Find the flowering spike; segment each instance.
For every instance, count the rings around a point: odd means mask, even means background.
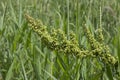
[[[101,43],[94,38],[94,37],[90,32],[88,28],[85,27],[87,26],[84,27],[86,35],[91,46],[91,50],[90,51],[88,50],[82,50],[79,48],[78,41],[77,42],[76,37],[74,33],[72,31],[70,34],[70,39],[68,40],[63,31],[59,29],[58,30],[56,29],[52,29],[51,35],[49,32],[48,32],[45,25],[43,25],[41,21],[33,19],[33,18],[26,14],[25,16],[30,26],[41,38],[43,42],[46,46],[52,50],[56,50],[56,51],[65,53],[66,54],[73,54],[77,56],[77,57],[81,57],[81,58],[89,56],[98,58],[99,57],[103,63],[115,65],[117,62],[117,61],[111,54],[110,56],[110,52],[108,46],[103,44],[104,43]],[[103,37],[100,31],[100,39],[104,40],[103,39]]]

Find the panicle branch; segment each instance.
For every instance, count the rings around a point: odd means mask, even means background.
[[[68,40],[65,34],[62,30],[58,29],[52,29],[52,31],[50,34],[47,30],[45,25],[43,25],[43,24],[40,20],[36,20],[29,16],[30,15],[25,14],[25,18],[27,19],[29,25],[41,38],[43,42],[48,48],[52,50],[56,50],[57,52],[61,52],[67,54],[73,54],[77,56],[77,57],[84,58],[88,56],[95,57],[101,59],[102,62],[107,64],[111,64],[113,65],[117,63],[117,60],[110,54],[109,47],[103,43],[100,42],[95,39],[93,35],[92,35],[90,31],[86,26],[86,24],[84,27],[86,35],[87,39],[88,37],[88,42],[89,42],[91,46],[91,50],[84,50],[80,49],[78,42],[74,33],[72,31],[70,34],[70,39]],[[99,39],[103,41],[103,37],[102,32],[103,31],[99,30],[99,35],[100,33],[99,37],[100,35]]]

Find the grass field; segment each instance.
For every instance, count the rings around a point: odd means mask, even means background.
[[[120,73],[119,75],[120,69],[120,63],[119,65],[120,57],[120,35],[119,37],[120,31],[120,0],[0,0],[0,80],[120,80]],[[110,50],[109,54],[114,58],[115,58],[117,62],[115,65],[107,64],[103,61],[101,57],[96,55],[95,57],[88,56],[84,58],[78,57],[73,53],[74,54],[67,54],[53,49],[49,49],[48,45],[44,44],[45,40],[44,42],[39,35],[29,27],[29,23],[26,19],[25,15],[26,13],[35,19],[40,19],[43,23],[43,24],[47,26],[47,30],[50,34],[51,36],[53,27],[55,30],[59,29],[63,31],[68,41],[70,41],[70,34],[72,31],[75,35],[80,49],[84,51],[85,50],[91,51],[92,50],[91,45],[92,45],[88,40],[89,36],[87,39],[86,33],[84,30],[84,24],[86,24],[86,27],[90,29],[89,30],[94,38],[98,40],[98,42],[102,42],[97,39],[99,39],[98,28],[102,29],[102,31],[104,39],[102,43],[109,46]],[[102,54],[107,54],[106,50],[104,51],[103,49]]]

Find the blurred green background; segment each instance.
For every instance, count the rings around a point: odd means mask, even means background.
[[[109,45],[112,55],[118,58],[119,62],[120,60],[120,35],[119,37],[120,31],[120,0],[0,0],[0,80],[13,80],[116,80],[120,79],[118,72],[120,71],[119,68],[117,73],[110,71],[110,74],[107,74],[108,72],[105,68],[100,65],[100,61],[93,59],[89,57],[84,59],[78,59],[73,55],[65,55],[62,53],[58,53],[54,51],[49,50],[45,45],[42,45],[42,42],[37,34],[32,31],[28,26],[23,14],[27,13],[29,14],[36,19],[38,19],[42,20],[45,25],[47,26],[48,30],[51,30],[51,28],[62,29],[67,35],[71,31],[72,31],[76,34],[79,44],[81,48],[87,48],[89,49],[86,37],[85,37],[83,29],[83,23],[86,23],[87,25],[90,29],[93,34],[96,32],[96,29],[100,28],[100,25],[103,29],[103,33],[105,40],[104,39],[105,44]],[[96,37],[98,36],[93,35]]]

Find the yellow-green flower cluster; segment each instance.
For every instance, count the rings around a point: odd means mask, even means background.
[[[99,42],[103,42],[104,38],[102,32],[102,28],[101,28],[97,29],[98,36],[97,34],[98,38],[97,36]]]
[[[61,52],[67,54],[73,54],[77,56],[77,57],[81,57],[81,58],[89,56],[94,57],[98,57],[104,62],[107,64],[112,64],[114,65],[117,61],[114,57],[110,55],[110,52],[108,46],[104,45],[105,44],[99,43],[95,38],[94,40],[94,36],[90,33],[89,29],[85,27],[85,29],[86,35],[88,39],[91,46],[91,50],[90,51],[88,50],[81,50],[79,47],[78,40],[77,42],[76,37],[74,33],[72,31],[70,34],[70,39],[68,40],[65,34],[62,30],[58,29],[51,29],[51,32],[48,32],[45,25],[43,25],[43,23],[41,21],[33,19],[33,18],[28,15],[25,15],[26,18],[28,22],[30,27],[41,37],[42,41],[46,46],[52,50],[57,50],[55,51]],[[103,31],[98,32],[100,33],[100,39],[103,40],[103,37],[101,33]]]
[[[91,31],[87,28],[86,24],[84,27],[85,29],[86,37],[87,37],[92,49],[89,54],[90,54],[95,57],[99,57],[102,61],[108,64],[113,64],[113,65],[117,63],[117,60],[111,55],[110,54],[110,50],[108,46],[103,43],[104,38],[103,37],[101,28],[99,29],[98,30],[99,35],[98,40],[98,42],[94,37],[90,32]]]
[[[25,15],[26,19],[27,19],[30,26],[41,38],[44,44],[49,48],[53,50],[57,50],[56,51],[65,53],[70,54],[79,54],[80,53],[80,49],[79,46],[76,45],[78,45],[75,39],[75,36],[72,32],[70,35],[70,39],[72,40],[67,40],[67,37],[66,37],[64,32],[62,30],[58,29],[59,30],[53,29],[52,29],[51,33],[48,33],[47,29],[46,28],[42,23],[41,21],[35,20],[31,17],[29,15]]]

